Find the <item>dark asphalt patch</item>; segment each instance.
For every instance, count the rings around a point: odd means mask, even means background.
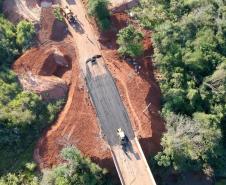
[[[109,71],[106,68],[106,73],[100,76],[93,77],[88,66],[87,67],[87,71],[86,80],[87,86],[98,116],[101,126],[103,132],[106,137],[109,144],[112,145],[117,145],[120,143],[119,138],[117,134],[117,129],[122,128],[125,133],[130,140],[134,138],[134,134],[128,114],[125,107],[122,102],[120,95],[113,79]]]

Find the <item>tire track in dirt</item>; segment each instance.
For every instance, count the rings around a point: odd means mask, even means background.
[[[14,0],[16,6],[18,10],[18,12],[26,18],[32,21],[39,21],[40,17],[40,11],[39,13],[37,12],[36,14],[32,11],[26,6],[26,2],[23,0]],[[41,10],[41,8],[38,9]],[[36,7],[38,7],[37,5]]]

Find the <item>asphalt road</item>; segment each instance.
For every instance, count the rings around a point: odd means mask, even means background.
[[[86,79],[87,86],[97,113],[102,130],[108,142],[111,146],[120,144],[119,139],[117,133],[117,128],[122,128],[125,133],[131,141],[134,137],[134,133],[132,129],[128,114],[123,104],[119,93],[115,83],[110,73],[102,62],[98,62],[97,64],[93,65],[90,63],[87,64]]]

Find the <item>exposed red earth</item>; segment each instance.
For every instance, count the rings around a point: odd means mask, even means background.
[[[69,89],[67,99],[65,106],[52,126],[46,129],[38,142],[33,156],[38,163],[40,168],[49,168],[57,164],[61,161],[59,153],[63,146],[73,144],[84,154],[90,157],[100,165],[109,169],[115,171],[114,165],[107,145],[102,137],[95,111],[90,101],[83,78],[80,71],[78,63],[76,60],[76,47],[71,36],[66,35],[65,26],[55,19],[52,8],[41,8],[40,30],[38,36],[39,46],[29,50],[14,63],[13,68],[16,73],[21,74],[29,71],[34,74],[45,76],[55,76],[62,79],[69,85]],[[105,33],[100,35],[101,50],[108,68],[116,80],[120,93],[127,108],[136,134],[139,138],[143,149],[147,157],[151,154],[156,153],[160,148],[160,139],[164,128],[164,124],[159,114],[160,106],[160,90],[156,82],[151,59],[149,57],[152,53],[151,33],[143,30],[145,33],[144,45],[145,51],[144,56],[137,59],[142,67],[139,75],[134,72],[133,66],[131,66],[125,61],[120,58],[117,52],[116,35],[119,29],[127,25],[130,19],[126,13],[116,13],[111,16],[113,24],[111,31]],[[54,47],[56,47],[64,56],[69,66],[59,66],[55,61],[53,55]],[[96,34],[98,31],[93,24]],[[147,108],[151,102],[151,105]]]

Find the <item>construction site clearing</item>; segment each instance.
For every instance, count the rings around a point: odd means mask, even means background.
[[[159,114],[160,104],[160,90],[156,82],[151,58],[144,57],[150,55],[152,48],[150,38],[150,33],[145,32],[144,46],[145,50],[144,56],[137,59],[137,62],[141,68],[138,76],[133,66],[118,56],[116,42],[116,34],[118,30],[125,26],[130,18],[126,13],[122,12],[112,14],[111,18],[114,29],[102,34],[99,33],[95,25],[87,17],[84,5],[80,1],[76,1],[76,4],[70,6],[80,23],[83,32],[74,30],[68,23],[67,27],[55,19],[52,7],[40,8],[40,26],[38,34],[39,45],[29,50],[14,63],[13,70],[20,76],[27,75],[26,78],[33,75],[33,77],[45,76],[45,78],[56,78],[67,86],[67,100],[65,106],[52,126],[46,129],[37,144],[34,154],[34,158],[41,169],[45,168],[49,168],[61,162],[59,155],[60,150],[67,145],[74,145],[85,155],[89,157],[101,166],[106,168],[116,175],[117,167],[114,166],[114,162],[119,165],[118,168],[122,169],[125,182],[130,182],[134,181],[130,176],[138,173],[135,171],[127,171],[128,165],[138,169],[141,161],[145,162],[140,165],[148,169],[146,170],[138,170],[150,175],[145,157],[139,152],[143,150],[146,157],[160,150],[160,139],[165,126]],[[121,98],[130,118],[132,129],[136,137],[130,141],[135,146],[133,150],[138,153],[142,161],[136,159],[136,155],[128,154],[134,161],[138,161],[132,164],[123,162],[127,156],[126,153],[122,153],[121,145],[109,146],[103,134],[95,108],[88,93],[86,83],[84,79],[86,66],[85,61],[94,54],[100,54],[103,56],[105,64],[113,77]],[[141,148],[138,146],[140,142]]]
[[[109,145],[114,162],[116,168],[121,181],[122,185],[128,185],[130,184],[139,185],[142,180],[142,185],[154,185],[156,184],[143,153],[143,152],[137,139],[134,134],[127,112],[122,102],[116,86],[112,77],[109,72],[106,68],[103,61],[102,57],[98,57],[87,61],[86,64],[86,80],[88,89],[94,106],[95,106],[101,129],[105,138]]]

